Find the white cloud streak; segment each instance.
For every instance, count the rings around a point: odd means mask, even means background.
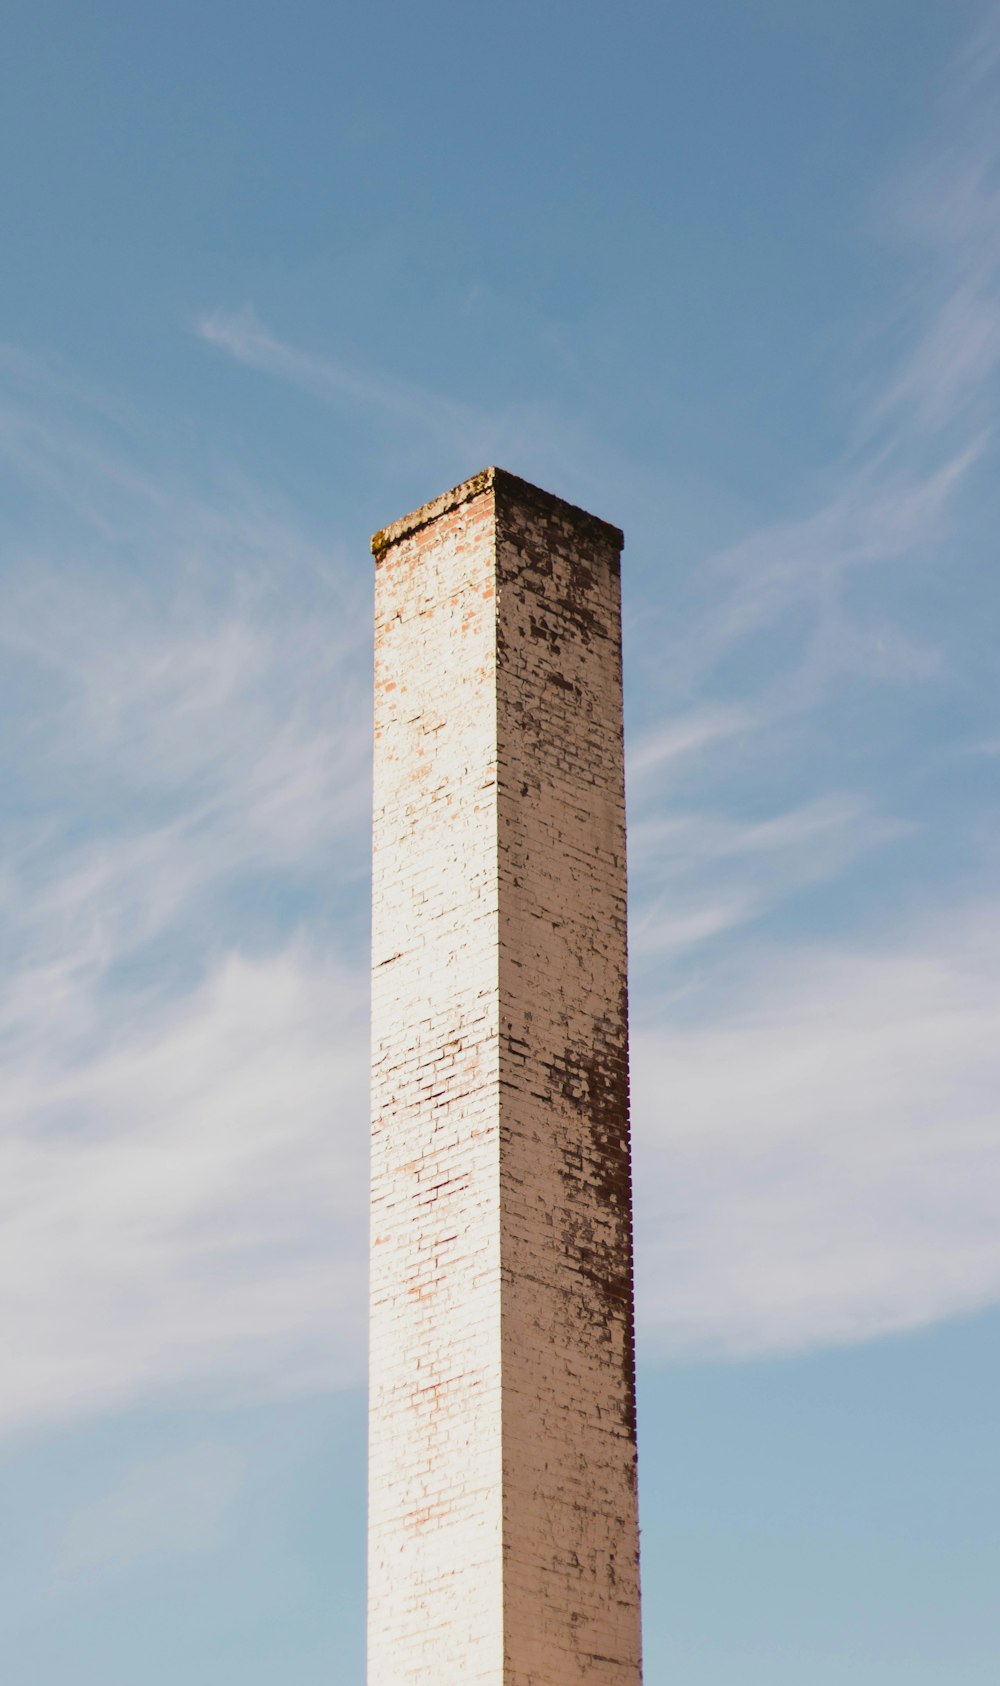
[[[992,902],[940,914],[895,935],[802,948],[765,939],[728,955],[711,985],[676,991],[667,1014],[637,1026],[634,1044],[640,1310],[646,1354],[735,1357],[863,1340],[978,1309],[1000,1299],[1000,912]],[[1000,48],[1000,9],[993,7],[976,42],[951,74],[940,128],[919,165],[886,187],[879,218],[917,253],[904,308],[892,331],[902,350],[860,414],[850,454],[829,472],[830,495],[812,514],[772,524],[710,560],[703,573],[704,610],[658,643],[647,670],[672,699],[697,703],[648,728],[635,758],[633,856],[641,897],[634,921],[638,955],[695,950],[749,923],[807,881],[835,875],[865,852],[909,831],[862,795],[826,793],[760,821],[681,809],[670,784],[693,769],[674,750],[697,749],[699,788],[721,788],[737,757],[758,756],[849,683],[909,683],[938,679],[948,655],[897,624],[863,618],[851,586],[861,576],[934,556],[979,468],[995,450],[996,376],[1000,363],[1000,142],[996,122]],[[769,638],[766,677],[752,689],[732,684],[733,660]],[[724,704],[711,700],[715,676],[729,667]],[[961,900],[954,884],[933,893]]]
[[[652,956],[669,961],[764,917],[789,897],[837,878],[870,854],[911,834],[913,825],[881,814],[872,802],[852,793],[832,793],[758,819],[737,819],[650,802],[629,826],[630,875],[633,888],[630,939],[630,952],[646,966]]]
[[[215,311],[202,316],[197,328],[201,338],[239,363],[285,381],[322,400],[371,411],[403,427],[438,433],[448,439],[463,440],[483,429],[484,417],[470,406],[384,376],[355,371],[342,364],[304,352],[275,336],[258,318],[251,305],[235,312]]]
[[[259,961],[228,955],[200,987],[173,1005],[142,1011],[105,1036],[91,1057],[59,1060],[40,1047],[7,1085],[0,1145],[0,1316],[8,1358],[0,1404],[0,1426],[126,1405],[150,1394],[218,1396],[358,1384],[363,1372],[363,1247],[367,1145],[364,1060],[366,993],[357,976],[298,948]]]
[[[0,998],[0,1340],[5,1354],[0,1429],[126,1406],[149,1396],[220,1398],[357,1383],[363,1369],[366,968],[316,896],[321,879],[342,895],[365,869],[370,716],[367,615],[341,612],[353,589],[339,578],[335,560],[259,498],[228,487],[207,498],[175,478],[133,474],[98,425],[82,458],[95,472],[79,476],[81,424],[52,404],[52,384],[40,381],[35,428],[21,428],[10,468],[46,493],[53,531],[30,569],[14,550],[0,635],[10,710],[23,727],[4,744],[10,850],[0,893],[0,921],[8,963]],[[280,918],[267,915],[276,894],[285,906]]]
[[[634,1048],[640,1303],[645,1353],[738,1356],[863,1340],[978,1309],[1000,1298],[1000,966],[1000,909],[982,905],[878,947],[846,946],[760,960],[735,984],[725,1012],[664,1031],[662,1025],[639,1025]]]
[[[732,707],[712,706],[662,721],[655,727],[647,730],[628,746],[628,775],[630,792],[646,789],[655,778],[658,790],[662,790],[662,778],[677,760],[702,753],[711,746],[753,730],[757,722],[746,711]]]
[[[781,630],[785,645],[767,677],[735,699],[730,678],[725,705],[746,712],[766,732],[781,718],[806,715],[847,681],[881,684],[934,679],[947,659],[945,651],[907,630],[903,572],[940,555],[942,541],[955,533],[964,497],[996,450],[997,375],[1000,370],[1000,134],[995,118],[1000,91],[1000,9],[993,5],[969,48],[950,69],[936,123],[921,154],[883,186],[875,201],[876,236],[908,261],[909,272],[895,312],[858,350],[865,369],[848,423],[844,454],[819,476],[826,493],[812,509],[773,521],[709,558],[702,569],[699,606],[675,628],[643,623],[657,647],[647,662],[647,677],[673,700],[694,698],[707,710],[720,672]],[[862,612],[854,588],[867,576],[897,570],[899,611],[889,622]]]
[[[1000,8],[992,5],[953,66],[944,91],[942,123],[920,157],[894,177],[878,200],[878,212],[898,238],[921,252],[924,260],[904,307],[899,330],[906,346],[894,374],[873,405],[869,426],[890,422],[931,434],[964,421],[973,427],[992,420],[987,386],[1000,368],[1000,137],[995,116],[1000,85]]]

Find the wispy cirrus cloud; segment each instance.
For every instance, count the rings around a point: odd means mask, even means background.
[[[995,117],[1000,89],[1000,10],[991,6],[970,42],[942,78],[939,106],[923,147],[874,194],[871,237],[891,249],[903,272],[896,300],[858,348],[840,455],[815,471],[819,494],[792,487],[794,513],[771,520],[705,560],[689,612],[677,627],[646,622],[659,647],[646,672],[678,704],[695,694],[704,709],[721,683],[728,705],[743,708],[770,729],[778,716],[805,716],[847,683],[906,684],[938,677],[949,658],[931,629],[917,627],[906,610],[906,576],[925,566],[943,565],[949,545],[959,543],[977,478],[995,459],[1000,355],[1000,141]],[[895,612],[880,614],[859,604],[866,581],[879,576],[897,580]],[[773,656],[765,676],[734,696],[734,674],[764,643]]]
[[[628,747],[628,768],[630,789],[660,781],[665,770],[669,771],[672,764],[686,757],[700,754],[720,741],[738,737],[754,729],[757,723],[754,716],[739,708],[716,705],[694,710],[663,721],[641,733]]]
[[[0,997],[1,1336],[8,1358],[0,1414],[3,1429],[127,1405],[152,1395],[219,1397],[358,1380],[366,1118],[363,1028],[366,1006],[364,921],[354,919],[352,881],[365,873],[369,799],[368,616],[343,606],[365,592],[288,514],[237,482],[197,489],[167,462],[138,471],[106,409],[41,377],[34,398],[24,359],[0,409],[18,421],[0,440],[0,473],[41,500],[41,518],[17,525],[9,502],[2,683],[8,718],[19,723],[3,744],[8,846],[0,918],[8,964]]]
[[[706,942],[758,920],[791,895],[836,877],[871,851],[889,845],[911,829],[906,823],[883,816],[870,804],[854,795],[832,794],[758,820],[733,820],[711,813],[676,811],[641,817],[630,828],[630,855],[634,909],[630,925],[630,948],[646,964],[651,956],[665,957],[701,948]]]
[[[933,676],[941,659],[933,646],[917,641],[899,625],[882,621],[859,622],[849,609],[845,588],[856,571],[907,562],[938,538],[950,506],[968,473],[984,454],[986,440],[978,436],[927,473],[874,463],[849,476],[828,503],[809,516],[768,526],[708,561],[703,588],[712,601],[688,631],[689,658],[677,658],[690,683],[707,681],[717,666],[735,650],[801,613],[807,616],[805,635],[791,640],[785,662],[753,701],[763,718],[806,709],[830,691],[830,685],[852,675],[878,681]]]
[[[305,909],[317,875],[336,850],[344,883],[364,869],[363,837],[368,813],[367,673],[362,650],[340,632],[335,613],[320,622],[292,597],[279,611],[270,595],[245,582],[212,606],[182,579],[122,597],[111,579],[69,567],[58,578],[46,569],[10,582],[1,644],[7,651],[7,688],[32,697],[25,732],[9,742],[5,756],[11,842],[0,901],[8,952],[16,961],[0,1017],[22,1016],[41,979],[58,977],[93,995],[93,1012],[108,979],[165,940],[194,973],[219,946],[242,940],[232,912],[252,887],[297,885]],[[256,921],[244,913],[244,937]]]
[[[256,959],[225,955],[200,984],[167,1003],[136,999],[104,1007],[81,1046],[57,1012],[44,1043],[7,1052],[0,1150],[2,1196],[0,1316],[8,1359],[0,1409],[0,1428],[129,1405],[154,1393],[182,1399],[242,1397],[358,1384],[363,1372],[363,1255],[367,1146],[364,1060],[366,992],[358,973],[299,945]]]
[[[641,501],[656,509],[663,504],[663,479],[653,480],[593,432],[583,417],[533,396],[502,403],[489,394],[468,399],[455,398],[430,385],[404,381],[373,368],[357,368],[349,360],[307,349],[281,336],[261,320],[251,303],[236,310],[217,309],[203,314],[195,325],[199,338],[235,362],[293,387],[371,424],[371,450],[377,457],[419,462],[421,480],[428,474],[432,485],[441,473],[459,478],[494,462],[512,466],[589,503],[603,487],[615,503]]]
[[[806,885],[827,885],[909,838],[927,821],[912,793],[929,768],[921,736],[902,741],[891,721],[920,692],[937,695],[941,732],[963,668],[961,619],[929,616],[918,608],[935,573],[955,577],[955,555],[982,545],[981,487],[996,454],[1000,328],[1000,146],[995,117],[1000,89],[1000,11],[993,7],[977,37],[944,78],[937,120],[924,149],[877,194],[876,232],[906,265],[898,307],[873,328],[863,349],[865,367],[846,418],[842,453],[814,475],[820,495],[793,488],[796,513],[781,515],[710,556],[660,612],[646,599],[631,629],[631,646],[641,667],[640,731],[629,756],[636,952],[667,957],[720,952],[720,938],[737,939]],[[975,741],[991,741],[995,718],[982,695]],[[908,784],[908,811],[891,811],[896,784]],[[733,849],[720,853],[721,837],[734,838]],[[755,835],[762,847],[735,846]]]
[[[261,322],[251,305],[234,312],[217,310],[203,315],[197,324],[200,338],[240,363],[287,382],[324,401],[348,403],[351,407],[375,412],[399,425],[433,431],[455,440],[483,431],[485,416],[473,407],[380,374],[359,371],[331,359],[306,352],[279,338]]]
[[[900,244],[919,254],[919,263],[901,307],[897,331],[903,346],[890,376],[865,417],[868,429],[900,427],[930,435],[960,425],[993,427],[996,418],[989,385],[1000,369],[1000,139],[995,116],[1000,78],[1000,11],[991,5],[949,71],[942,90],[941,120],[923,150],[887,182],[876,203],[880,220]]]
[[[671,705],[660,726],[649,720],[635,760],[633,857],[640,898],[634,922],[638,958],[700,953],[703,964],[677,977],[668,1010],[654,985],[634,1042],[640,1292],[648,1351],[740,1354],[861,1340],[980,1308],[1000,1298],[999,972],[995,880],[982,901],[982,877],[910,883],[907,923],[867,932],[842,897],[841,939],[785,938],[755,922],[810,884],[823,884],[912,835],[919,822],[886,809],[887,757],[874,757],[872,789],[831,791],[829,760],[814,749],[818,716],[829,726],[848,697],[844,731],[877,732],[879,687],[942,687],[963,659],[939,626],[908,613],[909,577],[946,566],[977,524],[976,486],[995,453],[1000,347],[1000,10],[994,8],[945,81],[939,123],[922,154],[878,195],[878,221],[911,262],[898,313],[866,349],[880,371],[861,382],[842,457],[821,476],[827,493],[806,512],[770,523],[706,561],[690,612],[678,628],[646,623],[656,648],[645,675]],[[768,757],[804,763],[793,806],[747,798],[747,773],[767,790]],[[897,582],[880,613],[866,602],[865,584],[880,575]],[[908,746],[914,776],[927,772],[928,748],[919,737]],[[981,696],[978,747],[991,743],[989,698]],[[673,757],[689,736],[698,754]]]
[[[1000,1141],[996,1098],[1000,1090],[1000,914],[995,903],[964,908],[869,946],[859,941],[797,951],[765,950],[729,978],[724,1011],[694,1007],[669,1029],[660,1020],[638,1024],[634,1048],[640,1308],[648,1352],[729,1355],[790,1350],[863,1340],[979,1309],[1000,1299]]]

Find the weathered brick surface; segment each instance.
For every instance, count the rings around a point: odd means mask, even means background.
[[[617,531],[499,471],[490,471],[376,537],[376,715],[373,936],[373,1105],[368,1686],[637,1686],[640,1680],[627,1075],[625,865]]]

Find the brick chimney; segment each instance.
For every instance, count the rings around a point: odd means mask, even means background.
[[[621,685],[620,530],[494,467],[376,534],[371,1279],[368,1686],[640,1686],[640,1652],[627,1027],[626,884]]]

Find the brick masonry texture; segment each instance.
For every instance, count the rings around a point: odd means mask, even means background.
[[[376,587],[368,1686],[640,1686],[640,1662],[627,1040],[626,905],[619,583],[620,532],[500,470],[490,470],[375,536]]]

